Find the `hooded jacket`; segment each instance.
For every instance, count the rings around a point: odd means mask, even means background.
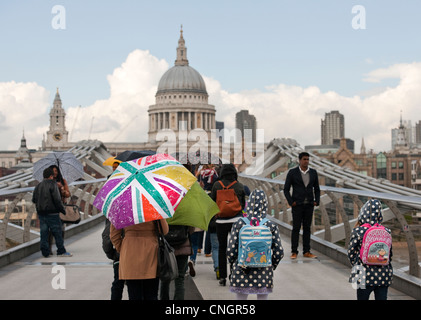
[[[271,292],[273,287],[273,270],[275,270],[284,255],[279,229],[277,225],[269,220],[263,224],[270,228],[272,235],[272,266],[259,268],[243,268],[238,265],[238,256],[239,234],[241,228],[246,224],[243,219],[239,219],[232,227],[230,239],[227,249],[227,254],[228,260],[232,267],[230,281],[230,291],[247,294],[266,294]],[[266,194],[261,190],[254,190],[250,195],[246,210],[247,217],[251,222],[254,217],[260,221],[265,218],[268,210],[268,204]]]
[[[393,271],[391,263],[386,266],[378,266],[364,265],[360,258],[360,251],[364,235],[369,228],[361,225],[369,223],[370,225],[381,224],[383,220],[381,204],[379,200],[373,199],[366,202],[361,209],[358,218],[358,226],[354,228],[351,234],[348,250],[348,257],[351,264],[353,266],[349,282],[360,285],[364,285],[361,281],[365,276],[365,286],[388,286],[392,283]],[[392,259],[392,247],[389,254],[390,263]],[[390,229],[385,229],[390,233],[391,233]]]

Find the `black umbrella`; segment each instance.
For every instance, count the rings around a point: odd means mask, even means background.
[[[143,157],[150,156],[156,154],[156,152],[151,150],[135,151],[127,150],[118,155],[115,159],[115,160],[119,160],[123,162],[126,162],[132,160],[138,159]]]

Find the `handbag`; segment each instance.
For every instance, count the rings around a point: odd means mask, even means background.
[[[158,268],[157,273],[161,281],[168,282],[174,280],[178,275],[178,267],[176,258],[174,250],[165,238],[163,234],[161,225],[158,221],[154,221],[157,230],[158,242],[159,246],[158,251]]]
[[[60,218],[63,223],[73,224],[77,224],[81,221],[81,217],[80,210],[79,206],[72,204],[64,204],[64,207],[66,211],[66,214],[60,213]]]

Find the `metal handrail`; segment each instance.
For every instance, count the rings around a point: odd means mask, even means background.
[[[360,198],[375,198],[381,200],[391,211],[405,233],[409,254],[409,274],[413,276],[420,277],[420,268],[418,262],[418,256],[415,241],[411,231],[407,224],[403,215],[400,209],[410,209],[419,210],[421,207],[421,197],[403,195],[366,190],[342,188],[326,186],[319,186],[323,194],[323,199],[331,200],[341,215],[343,227],[343,239],[348,239],[351,228],[349,221],[342,206],[335,195],[345,196],[346,195],[350,197],[358,207],[362,207]],[[265,191],[270,201],[270,206],[278,217],[282,213],[284,222],[291,222],[286,220],[287,212],[289,208],[282,191],[285,181],[281,180],[248,175],[239,173],[239,180],[251,185],[255,188],[260,187]],[[84,201],[85,211],[90,211],[92,215],[98,214],[97,209],[92,206],[93,200],[107,178],[103,178],[86,181],[77,181],[70,184],[73,189],[72,195],[77,197],[76,203],[80,204]],[[16,206],[25,196],[29,197],[35,187],[27,187],[8,190],[0,190],[0,197],[11,197],[16,194],[15,201],[11,205]],[[23,240],[30,241],[32,212],[36,212],[32,202],[31,207],[27,209],[27,217],[23,229]],[[331,226],[324,206],[322,202],[319,208],[324,219],[325,233],[324,232],[325,240],[330,241],[329,237],[334,227],[336,231],[339,225]],[[6,231],[9,221],[8,216],[0,225],[0,251],[5,247]],[[9,218],[12,209],[9,208]]]

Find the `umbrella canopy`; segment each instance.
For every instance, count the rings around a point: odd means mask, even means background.
[[[84,172],[82,163],[77,159],[73,153],[69,152],[52,152],[43,158],[34,163],[33,170],[33,178],[39,182],[43,180],[43,171],[47,168],[53,165],[57,165],[63,178],[67,180],[67,184],[73,182],[83,177]]]
[[[123,152],[122,153],[115,157],[115,159],[124,162],[141,158],[146,156],[150,156],[156,154],[156,152],[151,150],[137,151],[128,150]]]
[[[126,162],[122,162],[106,182],[97,195],[93,203],[110,221],[118,230],[131,225],[154,220],[171,218],[180,202],[187,193],[191,186],[196,182],[196,178],[182,165],[169,155],[163,154],[157,154]]]
[[[116,162],[120,163],[122,162],[121,160],[117,160],[116,157],[110,157],[106,159],[103,163],[103,165],[107,166],[111,166],[114,165],[112,164]]]
[[[195,182],[186,195],[181,201],[172,218],[167,219],[168,224],[173,225],[185,225],[199,228],[203,230],[207,231],[211,218],[220,211],[218,206],[201,187],[198,182]]]

